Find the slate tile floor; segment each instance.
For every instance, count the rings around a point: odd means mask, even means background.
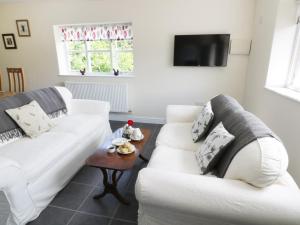
[[[138,203],[135,198],[134,190],[135,182],[137,177],[138,171],[147,165],[143,161],[139,159],[133,169],[125,172],[119,183],[119,189],[123,195],[129,199],[131,203],[129,206],[122,205],[110,194],[99,200],[94,200],[93,196],[102,191],[102,175],[100,170],[94,168],[84,167],[77,173],[71,181],[55,198],[51,203],[48,208],[44,210],[36,220],[27,225],[132,225],[137,224],[137,217]],[[161,125],[151,124],[136,123],[135,127],[146,127],[152,130],[152,135],[145,147],[144,154],[149,159],[155,146],[155,141],[161,127]],[[122,126],[125,122],[111,121],[111,126],[113,131]]]

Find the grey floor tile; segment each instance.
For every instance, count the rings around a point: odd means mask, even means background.
[[[126,221],[114,219],[110,225],[135,225],[138,223],[134,223]]]
[[[134,222],[137,222],[138,208],[138,203],[136,199],[134,194],[132,193],[127,193],[126,196],[129,200],[130,201],[130,205],[126,205],[120,204],[120,205],[115,216],[116,219],[122,219]]]
[[[77,209],[88,195],[88,194],[95,188],[90,186],[74,183],[71,182],[59,193],[51,203],[51,205],[65,208],[75,210]]]
[[[69,224],[70,225],[107,225],[109,224],[109,220],[110,219],[101,217],[90,215],[88,215],[79,213],[74,216]]]
[[[81,183],[89,185],[98,186],[101,182],[102,184],[102,174],[100,170],[96,168],[85,166],[73,177],[72,181],[74,182]]]
[[[98,189],[94,191],[93,192],[88,198],[85,202],[80,208],[79,211],[80,211],[97,215],[107,216],[111,217],[118,206],[119,204],[118,200],[113,196],[111,194],[107,194],[107,195],[100,199],[93,199],[93,196],[98,194],[102,191],[99,189]]]
[[[69,220],[70,220],[74,213],[74,212],[68,210],[51,207],[48,207],[48,208],[41,213],[41,214],[35,221],[31,222],[28,224],[26,225],[67,225]]]

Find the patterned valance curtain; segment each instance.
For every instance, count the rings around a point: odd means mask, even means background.
[[[59,28],[61,35],[61,40],[64,41],[85,41],[108,40],[126,40],[133,39],[132,26],[132,24],[128,23],[124,24],[120,24],[92,25],[72,25],[60,26]]]

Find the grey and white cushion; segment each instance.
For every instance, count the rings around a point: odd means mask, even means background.
[[[222,153],[229,144],[233,141],[235,137],[226,130],[223,125],[221,121],[210,133],[207,137],[204,142],[200,147],[195,153],[197,161],[200,167],[201,174],[206,174],[212,171],[214,167],[218,161]]]
[[[36,137],[40,135],[42,133],[50,130],[55,125],[54,123],[43,110],[40,106],[36,101],[33,101],[28,104],[17,108],[5,110],[8,115],[12,118],[29,137]]]
[[[197,142],[205,135],[213,121],[214,114],[212,110],[211,104],[209,101],[203,108],[200,113],[196,120],[194,122],[192,128],[192,137],[194,142]]]

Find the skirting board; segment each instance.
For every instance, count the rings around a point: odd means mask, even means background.
[[[138,116],[133,115],[129,114],[117,113],[110,113],[110,117],[109,115],[110,120],[119,121],[128,121],[130,119],[136,122],[144,123],[161,124],[165,124],[165,118],[150,117]]]

